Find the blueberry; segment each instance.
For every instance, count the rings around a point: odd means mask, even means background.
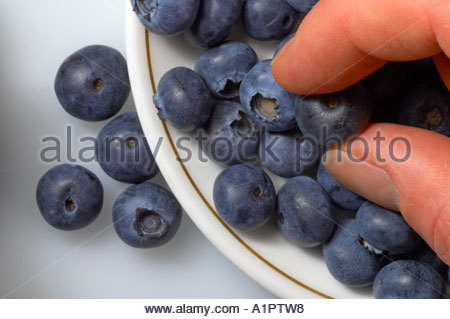
[[[239,24],[242,8],[242,0],[229,0],[225,1],[221,0],[201,0],[200,4],[200,8],[196,19],[189,31],[185,33],[186,38],[194,45],[205,48],[209,48],[219,44],[228,38],[234,29]]]
[[[394,254],[404,254],[412,251],[417,247],[420,242],[420,238],[417,234],[406,222],[400,213],[394,212],[380,207],[370,202],[365,202],[359,209],[356,216],[356,222],[358,226],[359,233],[364,240],[372,246],[380,250]]]
[[[362,132],[366,127],[369,121],[371,113],[371,98],[366,88],[362,84],[357,84],[340,92],[323,95],[312,95],[297,98],[296,116],[297,122],[301,130],[305,135],[319,139],[324,146],[341,144],[350,138]]]
[[[380,69],[363,80],[361,81],[369,91],[373,99],[372,115],[371,116],[370,122],[375,123],[397,123],[399,108],[399,100],[404,94],[404,90],[410,86],[407,82],[409,76],[409,62],[389,62]]]
[[[277,217],[278,225],[285,237],[301,247],[314,247],[320,245],[330,238],[335,228],[333,207],[327,195],[319,185],[313,180],[306,176],[298,176],[289,180],[280,190],[278,194],[277,205]]]
[[[358,210],[361,206],[366,200],[351,191],[340,184],[326,169],[321,162],[318,169],[317,174],[317,181],[327,193],[334,204],[346,210],[350,210],[354,211]]]
[[[231,226],[241,230],[253,230],[262,226],[275,214],[276,206],[276,194],[274,186],[272,182],[268,176],[261,168],[244,164],[232,166],[221,172],[214,183],[213,196],[216,208],[221,217]]]
[[[364,85],[369,89],[374,101],[371,122],[374,123],[398,123],[400,110],[401,102],[405,95],[409,95],[412,87],[432,83],[433,86],[442,86],[442,81],[434,63],[432,58],[421,59],[421,60],[405,62],[389,62],[378,71],[363,80]]]
[[[293,129],[285,132],[269,132],[265,131],[262,133],[259,148],[259,157],[263,165],[273,173],[280,176],[288,178],[304,174],[315,167],[319,159],[319,149],[313,140],[304,137],[298,129]]]
[[[445,296],[445,284],[443,279],[433,268],[426,264],[410,260],[399,260],[386,265],[377,275],[374,282],[373,287],[374,294],[377,299],[440,299]]]
[[[109,122],[100,132],[97,139],[98,145],[97,160],[104,171],[111,177],[121,182],[137,184],[148,180],[156,175],[158,171],[155,161],[142,129],[136,112],[129,112],[121,115]]]
[[[176,35],[185,31],[191,27],[194,22],[198,12],[200,3],[200,0],[131,0],[132,7],[139,19],[147,29],[153,33],[161,35]]]
[[[421,241],[417,248],[412,252],[406,255],[401,256],[401,259],[409,259],[428,264],[441,274],[445,273],[447,266],[430,247],[430,246],[423,241]]]
[[[200,76],[192,70],[184,67],[178,67],[168,71],[161,79],[159,83],[156,95],[154,97],[154,102],[159,111],[159,117],[163,120],[167,121],[177,128],[183,130],[190,131],[204,124],[209,119],[213,105],[213,100],[209,91],[206,85]]]
[[[371,285],[378,271],[384,266],[386,259],[382,254],[377,253],[367,245],[361,238],[358,233],[357,223],[353,220],[344,220],[341,225],[336,227],[334,234],[328,242],[324,244],[323,249],[324,260],[331,274],[339,281],[347,285],[361,287]]]
[[[259,139],[258,129],[250,118],[244,113],[240,104],[229,101],[218,102],[212,115],[207,128],[207,139],[204,148],[205,153],[214,161],[228,165],[233,165],[243,163],[249,163],[257,161],[255,155],[258,149]]]
[[[86,121],[101,121],[109,118],[118,113],[126,101],[130,93],[130,89],[126,59],[116,50],[109,47],[98,45],[93,45],[81,49],[77,51],[64,60],[57,72],[54,87],[59,102],[66,111],[73,116]]]
[[[240,95],[241,103],[246,111],[256,124],[265,128],[270,131],[285,131],[296,127],[295,116],[295,100],[296,96],[280,87],[274,79],[271,72],[271,60],[265,60],[255,65],[245,77],[240,88]]]
[[[257,62],[257,56],[253,49],[244,43],[236,42],[227,42],[219,46],[205,51],[198,59],[195,65],[195,71],[201,75],[213,96],[219,99],[231,99],[238,98],[240,85],[245,76]]]
[[[174,237],[180,226],[182,215],[182,208],[172,193],[158,185],[150,183],[141,183],[143,184],[134,185],[122,192],[116,200],[113,207],[113,221],[116,232],[121,239],[127,244],[136,248],[152,248],[159,247],[167,243]]]
[[[448,90],[440,86],[431,85],[427,83],[414,86],[415,87],[410,88],[400,103],[399,123],[405,125],[417,127],[430,130],[450,137],[450,94]]]
[[[270,40],[280,40],[293,31],[297,24],[297,20],[299,16],[298,12],[291,7],[285,0],[247,0],[244,5],[244,10],[243,14],[244,26],[249,36],[257,40],[261,40],[265,41]]]
[[[296,10],[303,13],[308,13],[312,8],[319,0],[287,0],[288,4]]]
[[[46,222],[57,229],[66,230],[75,230],[83,228],[87,226],[95,220],[100,213],[102,208],[104,195],[102,185],[98,178],[90,171],[80,166],[63,164],[50,169],[39,181],[36,196],[38,206],[42,215]]]
[[[439,73],[432,57],[426,58],[408,62],[404,62],[407,66],[407,71],[408,77],[407,81],[410,87],[407,89],[411,89],[411,85],[416,84],[425,83],[429,83],[429,85],[432,81],[435,85],[439,85],[443,86],[442,79]]]
[[[273,58],[275,58],[275,57],[280,50],[297,34],[293,33],[283,39],[279,44],[275,50],[274,55],[273,53]]]

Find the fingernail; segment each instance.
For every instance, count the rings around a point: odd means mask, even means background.
[[[397,196],[397,192],[391,179],[388,173],[381,168],[374,165],[367,161],[358,161],[349,157],[346,152],[337,149],[333,149],[324,154],[323,160],[323,164],[328,171],[344,186],[354,192],[372,202],[391,210],[399,211]]]
[[[273,59],[271,63],[272,66],[276,63],[288,52],[289,48],[292,44],[292,43],[295,38],[289,40],[280,50]]]

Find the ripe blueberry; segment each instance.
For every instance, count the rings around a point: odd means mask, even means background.
[[[90,171],[80,166],[63,164],[50,169],[39,181],[36,196],[39,209],[43,217],[47,223],[56,228],[63,230],[77,230],[85,227],[95,220],[100,213],[103,203],[103,188],[101,183],[97,177]]]
[[[247,32],[252,38],[265,41],[270,40],[280,40],[293,31],[297,24],[299,15],[297,11],[292,8],[285,0],[247,0],[244,5],[244,12],[243,14],[244,26]]]
[[[257,56],[253,49],[244,43],[236,42],[227,42],[205,51],[198,59],[195,65],[195,71],[202,77],[213,96],[219,99],[233,99],[239,97],[239,89],[242,81],[247,74],[257,62]]]
[[[428,264],[441,274],[444,274],[447,268],[447,266],[439,257],[430,247],[425,241],[421,240],[417,248],[412,252],[408,254],[399,256],[401,260],[402,259],[414,260],[419,262]]]
[[[98,45],[92,45],[84,48],[74,53],[67,58],[58,69],[54,85],[55,91],[58,99],[63,108],[71,115],[80,119],[88,121],[101,121],[109,118],[118,113],[126,101],[130,93],[130,89],[126,59],[116,50],[109,47]]]
[[[306,176],[298,176],[289,180],[280,190],[278,194],[277,205],[277,217],[278,225],[285,237],[301,247],[314,247],[320,245],[330,238],[333,232],[335,226],[334,219],[333,207],[327,195],[319,185],[313,180]]]
[[[194,22],[197,15],[200,3],[200,0],[131,0],[131,3],[135,12],[139,19],[147,29],[153,33],[161,35],[176,35],[185,31],[191,27]]]
[[[319,0],[287,0],[287,1],[291,7],[292,7],[296,10],[303,13],[308,13],[312,8]]]
[[[416,261],[408,260],[399,260],[386,265],[377,275],[373,284],[373,290],[374,294],[377,299],[440,299],[445,296],[445,284],[443,279],[431,266]]]
[[[380,207],[370,202],[365,202],[359,209],[355,218],[358,226],[359,233],[366,242],[377,249],[394,254],[403,254],[411,252],[418,246],[420,239],[416,232],[408,225],[400,213],[390,211]]]
[[[274,186],[268,175],[260,167],[240,164],[228,168],[220,173],[214,184],[213,195],[216,208],[221,217],[231,226],[243,230],[253,230],[262,226],[275,214],[276,206],[276,194]]]
[[[284,132],[274,132],[262,131],[259,149],[259,157],[263,165],[273,173],[280,176],[289,178],[304,174],[311,169],[315,168],[320,156],[320,152],[319,148],[313,140],[305,138],[298,129],[294,129]]]
[[[333,235],[329,241],[323,245],[323,253],[325,262],[331,274],[339,281],[347,285],[359,287],[371,285],[378,271],[384,266],[386,260],[383,255],[377,253],[367,245],[358,233],[357,223],[353,220],[344,220],[341,224],[337,226]]]
[[[440,86],[429,85],[431,84],[423,84],[417,85],[409,90],[401,101],[400,104],[399,123],[405,125],[417,127],[430,130],[450,137],[450,94],[447,89]]]
[[[209,91],[206,85],[200,76],[192,70],[184,67],[178,67],[168,71],[161,79],[158,86],[156,95],[154,97],[154,102],[159,111],[159,117],[163,120],[167,121],[177,128],[183,130],[190,131],[204,124],[209,119],[213,105],[213,100]]]
[[[127,244],[136,248],[153,248],[161,246],[170,241],[175,235],[180,225],[182,216],[182,208],[174,196],[169,191],[158,185],[150,183],[142,183],[128,188],[116,199],[113,209],[113,220],[115,229],[119,237]]]
[[[350,138],[362,132],[366,127],[370,118],[372,105],[370,96],[366,88],[362,84],[357,84],[343,91],[335,93],[322,95],[312,95],[297,98],[296,106],[296,117],[297,123],[304,135],[316,138],[325,146],[341,144]]]
[[[200,8],[195,21],[191,28],[185,33],[186,38],[194,45],[205,48],[209,48],[219,44],[228,38],[234,29],[239,24],[242,8],[242,0],[201,0],[200,4]]]
[[[250,118],[244,112],[240,104],[229,101],[223,101],[217,103],[208,125],[207,130],[207,139],[204,148],[205,153],[214,161],[228,165],[235,165],[235,164],[256,162],[256,157],[254,156],[257,152],[259,139],[258,129]]]
[[[97,160],[104,171],[110,176],[116,180],[126,183],[131,183],[135,184],[143,182],[155,176],[158,171],[155,161],[140,124],[138,116],[136,112],[129,112],[121,115],[109,122],[100,132],[97,139],[98,143]]]
[[[240,95],[241,103],[247,113],[253,120],[256,124],[265,128],[269,131],[285,131],[296,127],[295,116],[295,95],[281,88],[274,79],[271,72],[271,60],[265,60],[255,65],[245,77],[240,88]]]

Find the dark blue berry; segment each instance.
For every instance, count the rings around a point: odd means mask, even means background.
[[[291,7],[285,0],[247,0],[244,5],[244,10],[243,14],[244,26],[247,32],[252,38],[265,41],[270,40],[280,40],[293,31],[297,24],[299,16],[298,12]]]
[[[315,167],[320,157],[320,149],[313,139],[305,138],[298,129],[293,129],[285,132],[269,132],[265,131],[262,133],[259,148],[259,157],[263,165],[273,173],[280,176],[288,178],[304,174]]]
[[[373,99],[373,105],[371,119],[371,123],[397,123],[399,110],[399,101],[409,87],[408,81],[410,77],[410,62],[388,62],[387,64],[377,71],[363,80],[362,82],[369,91]]]
[[[297,98],[296,116],[297,122],[304,135],[316,138],[325,146],[341,144],[364,130],[369,122],[372,107],[371,98],[366,88],[362,84],[357,84],[343,91],[331,94],[303,96]]]
[[[185,31],[191,27],[195,20],[197,15],[200,3],[200,0],[130,0],[133,8],[139,19],[147,29],[153,33],[161,35],[176,35]]]
[[[319,0],[287,0],[287,1],[291,7],[292,7],[296,10],[303,13],[308,13],[312,8]]]
[[[428,264],[441,274],[444,274],[447,268],[447,266],[439,257],[430,247],[425,241],[421,241],[416,250],[406,255],[398,256],[402,259],[409,259]]]
[[[380,207],[370,202],[365,202],[359,209],[356,216],[356,220],[360,236],[370,245],[380,250],[394,254],[404,254],[412,251],[417,247],[420,242],[420,238],[417,234],[406,222],[400,213],[394,212]]]
[[[366,200],[343,186],[331,175],[321,163],[318,169],[317,174],[317,181],[322,187],[326,191],[333,203],[342,208],[348,210],[357,211]]]
[[[137,184],[148,180],[156,175],[158,171],[155,161],[140,124],[138,116],[136,112],[129,112],[121,115],[109,122],[100,132],[97,139],[98,143],[97,160],[104,171],[113,178],[121,182]]]
[[[377,275],[373,284],[373,288],[374,294],[377,299],[440,299],[444,297],[446,288],[443,278],[430,266],[416,261],[408,260],[399,260],[386,265]]]
[[[302,247],[312,247],[320,245],[330,238],[335,228],[333,207],[327,195],[319,185],[313,180],[306,176],[298,176],[289,180],[280,190],[278,194],[277,207],[277,217],[278,225],[285,237],[294,243]]]
[[[195,65],[195,71],[202,77],[213,96],[219,99],[233,99],[239,97],[239,90],[241,82],[247,74],[257,62],[257,56],[253,49],[244,43],[236,42],[227,42],[223,44],[205,51],[198,59]]]
[[[115,229],[119,237],[127,244],[133,247],[140,248],[153,248],[161,246],[170,241],[175,235],[180,225],[182,216],[182,208],[174,196],[168,191],[161,186],[150,183],[142,183],[128,188],[116,199],[113,209],[113,220]]]
[[[448,136],[450,136],[450,95],[449,91],[441,86],[436,86],[428,83],[414,86],[409,90],[400,102],[399,123],[405,125],[417,127],[429,130]]]
[[[253,230],[262,226],[275,214],[276,206],[276,194],[274,186],[268,175],[260,167],[241,164],[232,166],[221,172],[214,184],[213,196],[216,208],[221,217],[231,226],[243,230]]]
[[[189,31],[185,33],[188,40],[194,45],[205,48],[209,48],[219,44],[228,38],[234,29],[239,23],[241,17],[242,5],[242,0],[201,0],[200,4],[200,8],[196,19]]]
[[[95,220],[101,211],[103,203],[103,188],[101,183],[94,173],[80,166],[64,164],[50,169],[39,181],[36,195],[38,206],[43,217],[47,223],[56,228],[63,230],[75,230],[83,228],[87,226]]]
[[[217,103],[208,125],[207,130],[207,139],[204,148],[205,153],[214,161],[228,165],[233,165],[243,163],[251,163],[257,161],[256,153],[257,153],[259,138],[258,129],[250,118],[244,113],[240,104],[229,101],[223,101]]]
[[[336,230],[331,238],[323,247],[323,253],[325,262],[331,274],[340,282],[352,286],[367,286],[371,284],[379,270],[383,267],[386,261],[385,257],[372,249],[362,240],[358,233],[358,228],[355,220],[345,220],[340,225],[336,226]]]
[[[58,70],[55,81],[54,86],[57,97],[60,103],[67,112],[73,116],[86,121],[101,121],[109,118],[118,113],[126,101],[130,93],[130,89],[126,59],[116,50],[109,47],[98,45],[92,45],[84,48],[70,55],[62,64]]]
[[[241,103],[247,113],[253,120],[256,124],[265,128],[269,131],[286,131],[296,127],[295,116],[295,102],[296,96],[280,87],[274,79],[271,72],[271,60],[265,60],[255,65],[245,77],[240,88],[240,95]]]
[[[184,67],[178,67],[168,71],[161,79],[158,86],[156,95],[154,97],[154,102],[159,111],[159,117],[163,120],[167,121],[176,128],[188,131],[192,130],[204,124],[209,119],[214,103],[210,93],[206,85],[200,76],[192,70]]]

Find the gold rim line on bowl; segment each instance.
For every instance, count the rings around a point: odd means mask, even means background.
[[[297,280],[272,264],[258,253],[234,232],[221,218],[199,189],[183,162],[179,160],[177,160],[189,181],[201,199],[211,212],[217,219],[238,242],[242,245],[261,261],[279,274],[301,287],[321,297],[328,299],[334,299],[334,298],[318,291]],[[146,28],[145,33],[146,53],[149,72],[153,92],[156,92],[156,86],[152,66],[150,51],[149,31]],[[166,122],[161,121],[176,159],[180,158],[178,151],[172,138]]]

